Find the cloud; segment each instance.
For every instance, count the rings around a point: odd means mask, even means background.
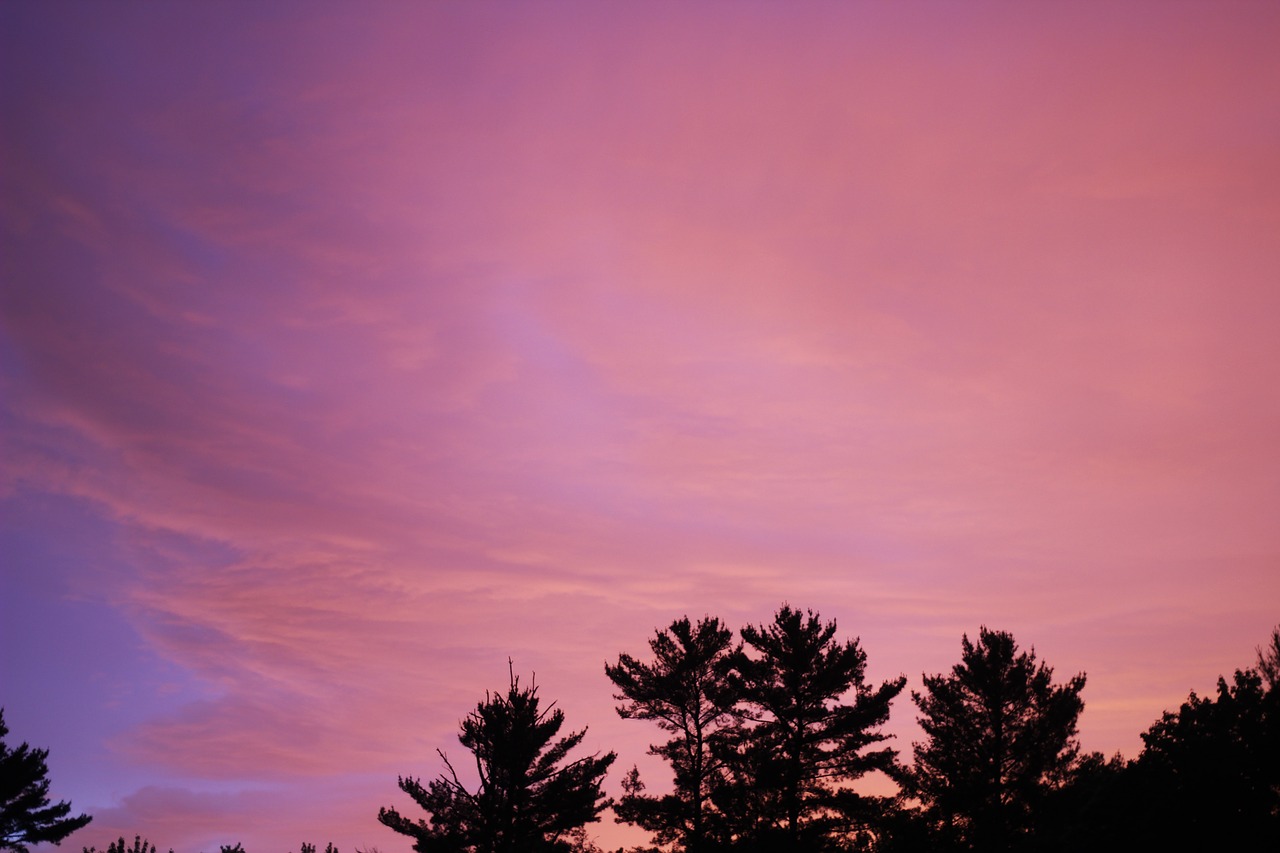
[[[21,54],[34,95],[5,92],[7,162],[1,328],[6,499],[53,493],[89,500],[128,560],[80,579],[79,589],[128,615],[146,646],[200,686],[190,703],[142,710],[113,744],[119,760],[156,771],[179,787],[126,794],[109,820],[166,829],[166,808],[213,833],[229,819],[255,829],[266,815],[354,772],[427,772],[461,716],[513,667],[532,672],[593,736],[641,755],[646,735],[616,720],[600,664],[684,613],[760,622],[783,600],[817,609],[863,639],[881,677],[948,669],[962,633],[985,623],[1008,629],[1066,671],[1087,670],[1098,702],[1097,748],[1135,750],[1137,732],[1188,688],[1246,660],[1274,616],[1277,405],[1273,131],[1259,117],[1276,80],[1271,26],[1183,10],[1152,17],[1111,10],[1107,29],[1071,10],[929,15],[866,8],[796,15],[685,10],[673,17],[556,10],[499,15],[444,6],[402,12],[325,10],[303,23],[264,9],[241,29],[207,10],[43,23],[33,31],[67,61],[55,70],[33,46]],[[906,746],[911,709],[894,723]]]

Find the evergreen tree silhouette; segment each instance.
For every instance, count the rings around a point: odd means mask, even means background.
[[[137,834],[131,846],[126,846],[124,838],[120,837],[117,841],[109,843],[105,853],[157,853],[156,846]],[[83,853],[98,853],[95,846],[83,847]],[[173,853],[172,847],[167,853]]]
[[[949,675],[923,676],[925,692],[911,694],[921,713],[919,721],[928,739],[914,746],[914,767],[903,775],[904,786],[924,803],[926,817],[939,832],[938,847],[987,851],[1019,850],[1035,845],[1036,818],[1049,792],[1066,781],[1078,753],[1076,735],[1085,675],[1077,675],[1060,687],[1052,684],[1052,669],[1036,660],[1034,651],[1020,653],[1012,635],[981,628],[977,644],[963,636],[962,658]]]
[[[300,853],[317,853],[317,848],[315,844],[307,842],[302,842],[300,846]],[[328,842],[324,853],[339,853],[339,849],[331,842]]]
[[[460,741],[473,755],[479,776],[479,788],[472,792],[461,782],[444,752],[439,753],[448,771],[424,787],[416,778],[400,777],[398,786],[429,814],[427,819],[409,820],[393,808],[381,808],[377,819],[386,826],[415,840],[414,849],[422,853],[561,853],[572,849],[574,830],[599,819],[599,813],[610,805],[601,790],[602,779],[617,754],[594,755],[566,762],[568,754],[580,744],[587,729],[556,739],[565,719],[562,711],[551,706],[541,709],[536,684],[522,689],[513,673],[506,694],[488,694],[461,724]]]
[[[25,742],[12,751],[4,741],[9,731],[3,720],[3,709],[0,707],[0,848],[25,853],[29,845],[45,842],[59,843],[73,832],[87,825],[93,819],[87,814],[69,817],[71,806],[66,800],[51,806],[48,795],[50,784],[46,762],[48,750],[32,749]]]
[[[736,752],[737,802],[724,807],[738,814],[739,849],[823,851],[866,841],[869,829],[883,819],[891,804],[882,798],[859,796],[848,784],[873,770],[893,771],[897,751],[882,745],[889,737],[878,730],[889,717],[891,701],[904,689],[905,676],[873,687],[865,682],[866,656],[857,639],[841,642],[836,639],[836,621],[824,622],[812,611],[801,612],[784,603],[770,624],[743,627],[741,636],[753,655],[740,654],[737,661],[745,715],[751,724],[741,732]]]
[[[646,664],[624,653],[615,665],[605,664],[606,674],[619,690],[614,698],[623,702],[616,710],[622,718],[654,721],[663,730],[674,735],[668,742],[650,747],[649,753],[664,758],[673,769],[674,791],[660,796],[647,795],[634,767],[624,782],[624,795],[614,807],[618,817],[652,832],[656,843],[692,853],[703,853],[724,828],[711,804],[713,796],[723,781],[722,750],[716,747],[736,721],[737,692],[730,668],[740,646],[734,647],[733,632],[714,617],[705,617],[694,625],[685,617],[673,621],[667,630],[657,631],[649,643],[654,661]]]

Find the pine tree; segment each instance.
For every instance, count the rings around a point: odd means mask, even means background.
[[[461,724],[460,742],[472,752],[480,778],[478,790],[470,791],[460,780],[444,752],[439,753],[448,771],[424,787],[416,778],[400,777],[398,786],[428,813],[428,819],[410,820],[391,807],[379,810],[379,822],[415,840],[414,849],[422,853],[559,853],[572,849],[574,830],[599,819],[599,813],[610,805],[601,790],[602,779],[617,754],[594,755],[566,762],[567,756],[584,738],[586,729],[555,739],[564,722],[564,712],[553,707],[541,708],[535,684],[523,689],[513,674],[506,694],[488,694]]]
[[[925,692],[911,694],[921,712],[920,724],[929,740],[914,746],[915,766],[906,777],[907,788],[924,803],[926,814],[941,832],[944,843],[959,848],[998,852],[1022,848],[1033,842],[1036,809],[1050,789],[1064,781],[1078,753],[1077,722],[1084,705],[1079,695],[1086,681],[1082,673],[1059,687],[1052,684],[1052,668],[1036,662],[1035,651],[1020,653],[1011,634],[982,629],[976,645],[965,635],[962,641],[962,658],[949,675],[924,676]]]
[[[849,787],[849,783],[874,770],[890,771],[896,763],[896,751],[882,745],[889,737],[878,730],[889,718],[891,701],[904,689],[905,677],[873,687],[865,682],[866,656],[857,639],[841,642],[836,639],[836,621],[823,622],[814,611],[802,612],[784,604],[770,624],[741,629],[743,641],[756,654],[740,656],[737,663],[746,715],[754,723],[742,733],[737,752],[740,833],[745,848],[821,851],[856,839],[883,816],[887,804],[878,798],[861,797]]]
[[[28,845],[46,842],[59,843],[73,832],[87,825],[92,818],[85,814],[68,818],[72,806],[66,800],[50,806],[48,793],[50,785],[46,762],[48,750],[32,749],[25,742],[12,751],[3,740],[9,731],[3,720],[3,709],[0,709],[0,848],[25,853]]]
[[[714,617],[705,617],[694,625],[685,617],[675,620],[666,631],[657,631],[650,643],[653,661],[646,664],[627,654],[620,655],[617,665],[605,665],[606,674],[619,690],[614,698],[624,702],[616,708],[622,718],[654,721],[663,730],[674,735],[668,742],[650,747],[649,753],[664,758],[673,769],[674,792],[662,796],[647,795],[634,767],[624,784],[624,794],[614,809],[620,818],[652,832],[658,845],[674,844],[679,850],[700,853],[718,833],[717,815],[711,807],[712,798],[723,776],[717,742],[736,722],[737,691],[730,668],[740,646],[734,647],[733,632]]]
[[[157,853],[156,846],[137,834],[131,846],[126,846],[124,838],[120,837],[117,841],[109,843],[105,853]],[[98,853],[95,847],[91,846],[83,848],[83,853]],[[167,853],[173,853],[172,848]]]

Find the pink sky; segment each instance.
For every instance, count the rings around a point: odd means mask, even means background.
[[[1253,657],[1280,614],[1280,7],[1273,3],[856,4],[206,4],[9,2],[0,6],[3,228],[0,328],[3,608],[0,693],[12,739],[49,747],[53,794],[96,816],[71,849],[140,833],[181,853],[242,841],[251,853],[286,853],[303,840],[405,853],[410,842],[375,822],[379,805],[412,810],[395,777],[438,773],[437,746],[457,757],[456,722],[515,665],[589,733],[588,748],[620,752],[609,790],[633,763],[658,781],[651,726],[617,719],[603,666],[682,614],[760,623],[785,600],[838,620],[843,636],[861,636],[874,679],[947,670],[980,624],[1011,631],[1065,677],[1086,671],[1083,746],[1134,756],[1151,721]],[[909,752],[916,710],[904,694],[888,727]],[[603,824],[603,843],[638,840]]]

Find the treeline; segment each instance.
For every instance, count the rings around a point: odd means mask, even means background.
[[[114,842],[109,843],[104,853],[158,853],[155,845],[139,836],[135,836],[132,845],[127,845],[123,837]],[[218,853],[246,853],[245,849],[240,842],[233,845],[221,845]],[[316,853],[317,849],[315,844],[304,842],[300,846],[300,853]],[[326,847],[325,853],[339,853],[338,848],[330,842]],[[83,848],[83,853],[98,853],[97,848],[92,846]],[[378,853],[375,847],[364,851],[357,851],[357,853]],[[175,853],[171,848],[167,853]]]
[[[835,621],[784,604],[767,623],[731,630],[716,617],[680,618],[653,634],[642,657],[624,653],[605,665],[621,717],[654,725],[660,734],[648,753],[664,760],[671,774],[653,794],[635,766],[624,774],[618,799],[606,797],[602,785],[617,753],[575,755],[587,730],[562,733],[565,715],[512,673],[506,691],[486,695],[462,722],[459,741],[471,754],[479,782],[467,785],[441,750],[445,771],[425,784],[415,777],[400,777],[399,785],[426,814],[406,816],[391,806],[378,811],[379,822],[411,839],[418,853],[602,853],[584,829],[606,810],[651,834],[651,845],[629,853],[692,853],[988,851],[995,853],[1081,851],[1280,850],[1280,625],[1259,652],[1254,666],[1219,679],[1214,696],[1191,695],[1142,734],[1143,748],[1137,759],[1082,752],[1077,737],[1085,675],[1055,681],[1052,669],[1005,632],[986,629],[962,638],[960,659],[949,672],[924,676],[921,691],[910,693],[924,737],[904,760],[883,732],[893,702],[906,688],[905,676],[873,685],[866,680],[867,654],[857,639],[840,639]],[[26,844],[61,840],[91,818],[70,816],[70,804],[49,805],[43,751],[0,745],[0,847],[26,853]],[[894,795],[870,795],[860,780],[877,771],[897,783]],[[157,853],[154,846],[138,837],[130,849],[121,838],[104,853]],[[220,853],[245,853],[238,844]]]
[[[540,705],[536,686],[521,687],[513,674],[506,694],[487,695],[462,724],[461,743],[472,752],[481,779],[475,791],[464,785],[442,751],[446,772],[425,786],[416,778],[400,778],[400,786],[427,815],[410,819],[391,807],[380,810],[379,821],[412,839],[416,851],[590,853],[598,850],[582,830],[610,806],[620,820],[650,832],[652,844],[630,853],[701,853],[987,851],[1002,853],[1081,851],[1280,850],[1280,626],[1254,666],[1219,680],[1215,696],[1191,695],[1176,712],[1167,712],[1143,734],[1143,752],[1134,760],[1082,752],[1077,737],[1085,675],[1055,681],[1052,669],[1005,632],[986,629],[962,638],[960,660],[946,673],[924,676],[921,692],[910,692],[924,736],[905,761],[883,732],[893,702],[906,688],[905,676],[874,685],[866,680],[867,653],[856,640],[840,639],[835,622],[784,604],[769,622],[733,631],[717,618],[679,619],[655,633],[644,656],[624,654],[604,667],[623,718],[647,722],[662,733],[648,751],[670,767],[661,793],[651,793],[635,766],[624,774],[620,798],[605,798],[601,783],[618,756],[613,752],[570,758],[586,730],[559,737],[564,714]],[[858,782],[877,770],[897,783],[896,795],[871,795]]]

